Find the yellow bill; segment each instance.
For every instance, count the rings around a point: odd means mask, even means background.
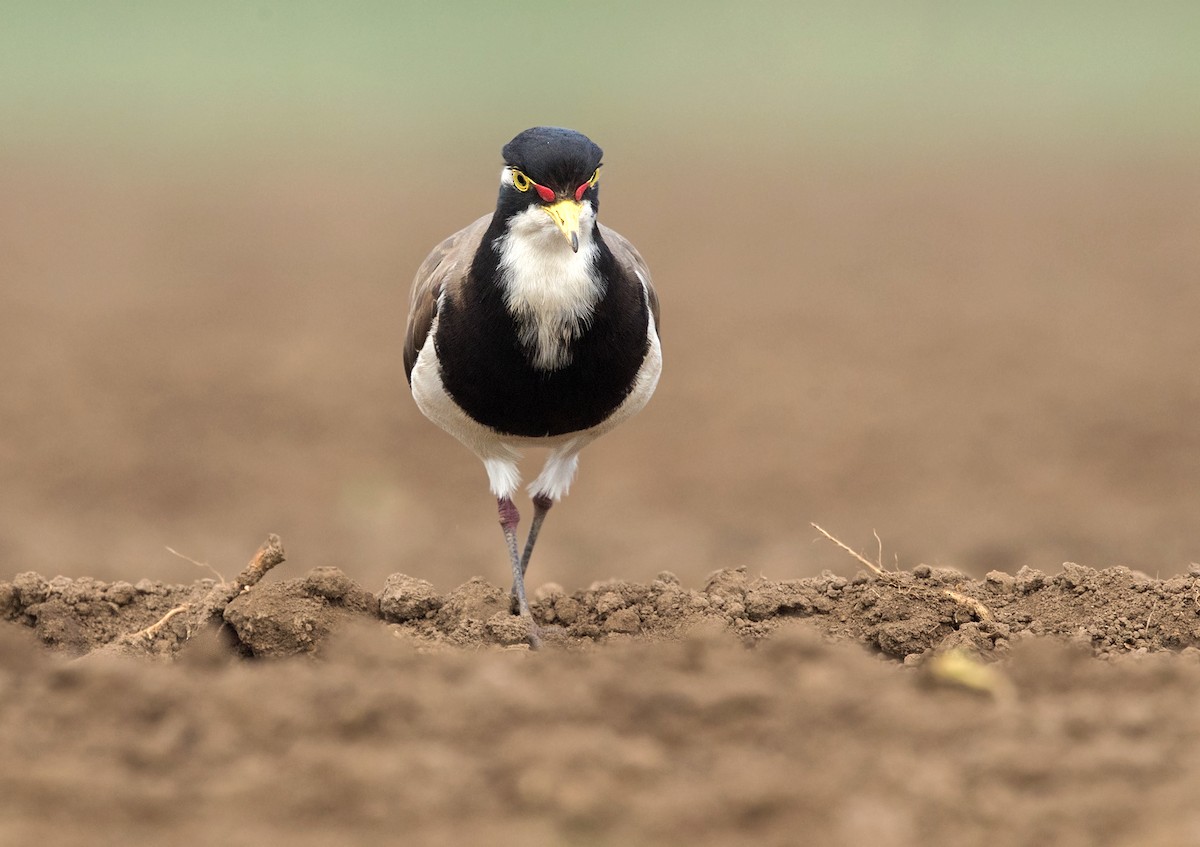
[[[582,211],[582,203],[568,197],[542,208],[551,217],[562,232],[574,251],[578,253],[579,241],[580,218]]]

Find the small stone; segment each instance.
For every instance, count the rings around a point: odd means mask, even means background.
[[[912,569],[913,576],[918,579],[927,579],[931,577],[932,573],[932,569],[929,565],[923,564],[919,564]]]
[[[679,578],[672,572],[668,570],[663,570],[658,573],[655,579],[659,582],[669,585],[673,585],[677,586],[681,584]],[[1200,566],[1196,567],[1200,570]]]

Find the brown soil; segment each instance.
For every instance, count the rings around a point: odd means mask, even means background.
[[[549,645],[537,655],[524,648],[505,590],[475,578],[444,595],[420,579],[394,574],[375,596],[332,567],[246,589],[205,625],[190,629],[177,613],[151,637],[133,634],[214,592],[212,579],[188,586],[20,576],[1,587],[0,671],[0,828],[8,843],[203,844],[445,843],[606,844],[941,844],[1169,845],[1195,843],[1200,825],[1193,799],[1200,782],[1200,726],[1193,719],[1200,680],[1200,576],[1159,580],[1121,567],[1101,571],[1070,564],[1055,576],[1027,569],[977,580],[943,569],[773,581],[730,570],[715,572],[699,590],[664,572],[649,584],[610,581],[572,592],[542,585],[533,606]]]

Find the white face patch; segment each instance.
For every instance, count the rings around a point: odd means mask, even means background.
[[[571,362],[570,344],[579,337],[590,322],[595,305],[603,295],[603,286],[594,269],[597,248],[594,240],[595,214],[591,203],[585,200],[580,218],[580,240],[578,252],[574,252],[558,227],[542,207],[535,205],[515,215],[509,222],[509,231],[496,242],[506,306],[516,321],[519,339],[536,368],[551,371],[564,367]]]

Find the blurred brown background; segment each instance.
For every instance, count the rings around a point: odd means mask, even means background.
[[[813,520],[873,556],[878,531],[886,564],[943,564],[970,570],[1124,564],[1166,576],[1200,560],[1200,111],[1200,6],[1189,4],[779,3],[748,7],[687,3],[593,5],[214,3],[189,10],[138,2],[75,6],[19,1],[6,12],[0,42],[0,578],[22,571],[185,582],[203,575],[166,546],[233,575],[269,530],[282,534],[295,572],[334,563],[375,591],[394,570],[428,578],[444,590],[476,573],[503,585],[507,561],[480,463],[415,411],[399,356],[412,274],[432,244],[493,206],[501,145],[520,129],[543,122],[580,128],[607,149],[602,218],[634,240],[651,264],[663,303],[664,377],[649,410],[584,453],[575,491],[549,518],[531,578],[577,587],[607,576],[646,580],[666,568],[693,584],[717,567],[743,565],[777,579],[856,567],[808,526]]]

